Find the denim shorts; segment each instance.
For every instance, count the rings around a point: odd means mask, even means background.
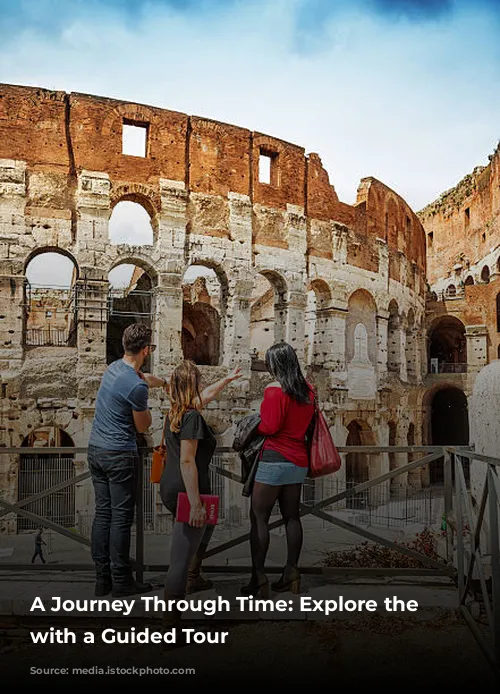
[[[308,471],[307,467],[300,467],[291,462],[269,462],[259,461],[255,477],[255,481],[261,483],[274,486],[303,483]]]

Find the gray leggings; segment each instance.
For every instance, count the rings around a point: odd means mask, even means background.
[[[175,599],[185,597],[189,570],[192,561],[197,554],[202,559],[214,530],[214,525],[197,528],[183,522],[175,522],[173,529],[169,568],[165,580],[165,591],[168,596]]]

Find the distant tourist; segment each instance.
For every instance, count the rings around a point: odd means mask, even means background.
[[[193,362],[186,360],[174,370],[171,376],[169,389],[170,409],[165,425],[166,462],[160,483],[160,494],[165,507],[176,517],[178,493],[187,493],[190,509],[189,522],[174,522],[170,553],[170,562],[165,581],[165,599],[182,599],[186,594],[212,587],[212,582],[203,578],[200,573],[202,561],[215,526],[206,524],[206,512],[199,494],[211,494],[209,466],[216,448],[216,439],[201,413],[201,409],[216,397],[227,385],[241,376],[239,367],[226,377],[200,391],[201,379],[200,371]],[[174,610],[164,621],[164,626],[168,629],[179,622],[181,614]]]
[[[92,530],[91,549],[96,571],[95,596],[104,596],[112,592],[112,596],[123,596],[150,591],[152,585],[135,581],[132,571],[130,559],[131,527],[133,522],[136,497],[136,481],[138,466],[137,434],[147,432],[152,420],[148,405],[149,387],[166,387],[166,380],[142,373],[141,369],[147,358],[156,348],[151,342],[152,330],[144,324],[134,323],[124,330],[122,340],[124,356],[111,364],[104,373],[97,397],[92,428],[89,440],[88,461],[95,493],[95,515]]]
[[[261,421],[255,434],[265,436],[251,494],[251,531],[250,544],[252,559],[252,576],[249,584],[241,590],[244,594],[267,596],[269,592],[269,583],[265,571],[265,562],[269,545],[269,520],[274,506],[277,501],[286,528],[287,554],[287,563],[279,580],[271,586],[276,592],[298,592],[300,587],[298,563],[303,541],[303,531],[299,513],[302,485],[308,471],[308,455],[306,436],[314,415],[314,391],[304,378],[295,350],[285,342],[273,345],[266,353],[265,358],[267,369],[276,381],[266,387],[260,410]]]
[[[39,527],[38,531],[35,537],[35,547],[34,554],[31,561],[32,565],[34,563],[37,556],[39,556],[44,565],[46,563],[45,559],[43,555],[42,545],[46,545],[45,541],[42,539],[43,527]]]

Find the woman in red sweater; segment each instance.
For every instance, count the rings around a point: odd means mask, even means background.
[[[265,561],[269,545],[269,521],[272,510],[277,500],[285,524],[287,545],[287,562],[280,579],[272,585],[273,591],[284,592],[290,590],[298,592],[300,585],[300,577],[297,567],[303,539],[303,532],[299,513],[302,485],[308,471],[308,456],[306,436],[314,414],[314,390],[304,377],[295,351],[288,343],[277,343],[266,352],[266,365],[275,381],[266,387],[260,410],[261,423],[256,433],[266,436],[256,474],[251,499],[251,525],[250,540],[252,559],[252,577],[249,585],[242,590],[246,594],[267,596],[269,592],[269,583],[264,571]]]

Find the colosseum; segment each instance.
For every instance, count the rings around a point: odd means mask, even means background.
[[[498,305],[493,279],[499,270],[499,226],[491,220],[500,202],[498,151],[491,163],[417,216],[399,195],[372,176],[360,180],[355,205],[340,201],[318,154],[271,136],[197,116],[95,96],[8,85],[0,85],[0,291],[1,445],[26,447],[69,446],[86,448],[100,376],[109,362],[120,356],[122,328],[137,319],[151,324],[157,346],[149,370],[164,377],[185,355],[200,365],[206,383],[213,382],[238,363],[246,375],[208,409],[208,420],[224,445],[230,444],[233,420],[258,407],[269,376],[262,362],[267,346],[284,339],[292,344],[316,387],[337,445],[401,446],[440,443],[450,426],[449,401],[466,417],[463,404],[477,371],[499,350]],[[48,454],[27,452],[20,456],[0,456],[0,486],[7,501],[17,501],[68,474],[77,475],[86,469],[85,452],[62,456],[57,467],[44,464]],[[406,463],[409,454],[388,452],[371,456],[349,453],[337,477],[346,485],[364,481]],[[92,511],[91,486],[84,482],[49,512],[67,527],[76,525],[75,515]],[[438,472],[417,469],[391,483],[389,493],[396,496],[402,488],[420,489],[441,482]],[[151,390],[154,425],[148,442],[157,442],[167,402],[164,393]],[[3,525],[9,532],[32,527],[29,520]],[[318,481],[316,494],[325,494],[331,479]],[[126,226],[133,207],[138,223]],[[236,504],[229,494],[225,504]]]

